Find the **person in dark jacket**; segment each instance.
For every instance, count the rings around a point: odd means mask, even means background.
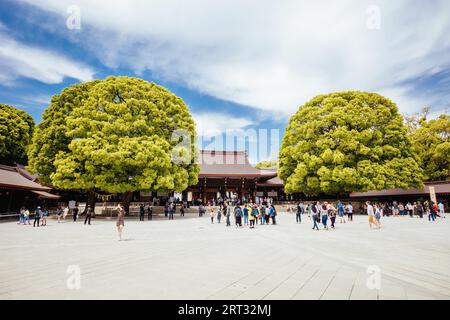
[[[140,221],[144,221],[145,211],[144,203],[143,205],[142,203],[140,204],[139,213]]]
[[[42,207],[38,206],[35,211],[34,221],[33,226],[34,228],[36,225],[37,222],[37,226],[38,228],[40,224],[41,214],[42,216],[41,208]]]
[[[86,214],[85,220],[84,223],[85,226],[87,222],[89,226],[90,224],[91,226],[91,220],[93,213],[93,209],[89,207],[88,208]]]

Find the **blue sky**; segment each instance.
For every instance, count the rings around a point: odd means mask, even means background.
[[[235,1],[179,0],[123,1],[113,5],[111,1],[19,0],[0,0],[0,101],[26,110],[39,122],[43,111],[48,105],[50,97],[73,83],[115,75],[137,76],[163,85],[185,100],[197,121],[199,134],[208,137],[230,129],[279,129],[281,137],[290,116],[304,103],[318,94],[346,90],[364,90],[378,92],[392,99],[403,113],[414,113],[424,106],[432,106],[433,115],[449,111],[450,99],[450,1],[368,1],[362,0],[320,1]],[[269,158],[270,154],[249,152],[253,162]],[[66,25],[79,18],[80,28],[71,29]],[[269,139],[268,145],[273,147],[272,154],[276,154],[279,142],[274,143]]]

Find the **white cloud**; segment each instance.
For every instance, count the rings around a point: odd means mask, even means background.
[[[255,0],[241,1],[217,0],[213,2],[206,0],[177,1],[173,0],[133,1],[115,2],[113,6],[109,1],[77,0],[81,10],[82,42],[107,65],[113,67],[121,66],[133,68],[137,72],[148,70],[162,79],[178,82],[203,93],[263,110],[282,117],[292,113],[302,104],[317,94],[340,90],[353,89],[392,93],[403,112],[412,112],[439,99],[433,93],[418,100],[414,93],[414,85],[407,81],[418,77],[431,76],[442,70],[448,69],[450,64],[450,2],[445,0],[431,2],[402,0],[394,1],[374,1],[381,11],[381,30],[369,30],[366,25],[368,17],[366,10],[374,2],[368,0],[316,1],[303,1],[295,0],[279,2]],[[66,10],[73,0],[24,0],[42,9],[67,17]]]
[[[255,123],[251,120],[246,118],[241,118],[227,114],[209,112],[207,113],[194,113],[193,116],[197,126],[197,132],[199,136],[207,137],[211,137],[224,134],[227,130],[230,131],[234,131],[243,130]]]
[[[87,81],[92,80],[94,73],[92,69],[81,63],[79,63],[51,51],[31,46],[18,42],[4,33],[0,33],[0,79],[5,85],[12,84],[18,77],[24,77],[33,79],[50,84],[61,83],[65,77],[69,77],[83,81]],[[0,31],[5,29],[0,27]]]

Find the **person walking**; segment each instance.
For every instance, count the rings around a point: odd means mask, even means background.
[[[42,213],[41,217],[42,221],[41,222],[41,226],[46,226],[47,224],[47,217],[49,216],[49,212],[47,208],[42,208],[44,209],[40,212]]]
[[[169,205],[167,202],[164,207],[164,211],[165,217],[168,217],[169,211]]]
[[[19,220],[18,224],[21,225],[25,224],[24,223],[24,216],[25,208],[23,207],[21,207],[19,213]]]
[[[250,229],[255,228],[255,223],[257,219],[258,214],[259,214],[257,205],[255,204],[252,208],[252,210],[249,218],[250,222]]]
[[[271,209],[270,209],[269,205],[266,205],[265,209],[264,210],[264,218],[265,224],[269,224],[271,215],[270,214]]]
[[[215,210],[214,207],[211,207],[210,210],[210,214],[211,224],[215,224],[214,223]]]
[[[59,205],[57,208],[56,215],[57,213],[57,220],[59,224],[63,213],[63,210],[61,206]]]
[[[276,225],[276,220],[277,212],[275,207],[272,203],[270,206],[269,213],[270,217],[272,220],[272,225]]]
[[[376,226],[375,215],[374,207],[372,206],[371,202],[367,201],[366,203],[367,209],[368,220],[370,228],[372,229],[372,226]]]
[[[247,226],[249,225],[249,209],[247,204],[246,203],[243,209],[243,215],[244,221],[244,225]]]
[[[234,211],[235,219],[236,228],[237,227],[242,227],[242,214],[243,216],[242,210],[239,204],[235,207]]]
[[[336,216],[337,214],[338,209],[332,206],[332,204],[327,204],[327,212],[330,219],[331,224],[331,228],[334,229],[335,229]],[[343,208],[343,207],[342,203],[338,202],[341,204],[342,210]]]
[[[77,220],[79,211],[78,204],[76,204],[74,209],[73,210],[73,222],[76,222]]]
[[[180,206],[180,216],[184,217],[185,215],[185,207],[183,202]]]
[[[144,221],[145,212],[145,208],[143,203],[141,203],[140,206],[139,211],[139,215],[140,221]]]
[[[375,218],[376,224],[379,230],[381,228],[381,224],[382,210],[381,206],[379,204],[375,204],[374,208],[375,212]]]
[[[338,201],[336,205],[337,214],[339,217],[339,223],[346,223],[344,214],[345,212],[343,203],[339,200]]]
[[[24,225],[29,224],[27,225],[31,225],[30,220],[30,211],[26,208],[24,212]]]
[[[328,230],[327,221],[328,223],[328,217],[327,202],[323,203],[320,209],[321,218],[322,224],[323,225],[325,230]]]
[[[69,213],[69,209],[68,206],[65,206],[63,212],[63,220],[65,221],[66,218]]]
[[[401,201],[398,206],[398,208],[400,216],[402,216],[406,215],[405,212],[405,207]]]
[[[441,202],[439,202],[438,206],[439,214],[443,216],[444,218],[445,214],[445,208],[443,203]]]
[[[393,214],[394,216],[398,216],[399,214],[399,207],[397,202],[395,200],[393,203]]]
[[[222,205],[220,205],[217,212],[217,223],[220,224],[222,215],[223,209]]]
[[[435,208],[434,210],[433,202],[430,202],[428,205],[428,212],[429,212],[428,216],[428,220],[429,222],[432,221],[434,222],[436,219]]]
[[[320,209],[316,201],[311,204],[311,216],[313,223],[313,231],[315,228],[318,232],[319,229],[317,223],[319,219],[320,215]]]
[[[36,223],[38,228],[40,225],[40,221],[42,213],[41,211],[41,207],[39,206],[38,206],[35,211],[33,227],[36,227]]]
[[[265,214],[265,208],[262,204],[259,208],[259,213],[258,217],[259,219],[260,225],[262,225],[266,222],[264,220]]]
[[[230,218],[231,214],[231,210],[229,206],[229,203],[225,204],[224,205],[224,214],[226,218],[226,227],[231,226]]]
[[[413,213],[414,209],[413,205],[409,202],[408,202],[405,207],[406,210],[410,217],[411,218],[413,218]]]
[[[204,208],[203,204],[200,203],[198,210],[199,216],[200,217],[202,217],[204,212]]]
[[[301,223],[301,218],[303,217],[301,217],[304,212],[305,208],[304,210],[304,205],[303,203],[299,203],[297,204],[296,219],[296,223]]]
[[[149,204],[147,208],[148,221],[152,220],[153,207]]]
[[[419,200],[416,205],[416,210],[417,214],[419,217],[419,218],[423,219],[423,216],[424,210],[423,206]]]
[[[347,212],[348,221],[353,221],[353,207],[351,203],[350,202],[345,206],[346,214]]]
[[[90,207],[88,207],[86,212],[86,216],[84,221],[84,225],[89,224],[87,225],[91,225],[91,220],[93,213],[93,209]]]
[[[117,208],[117,212],[118,212],[116,224],[117,229],[120,242],[122,239],[122,235],[124,227],[125,210],[122,204],[119,204]]]
[[[175,204],[172,202],[171,204],[170,202],[169,209],[169,220],[173,220],[174,219],[174,215],[176,208]]]

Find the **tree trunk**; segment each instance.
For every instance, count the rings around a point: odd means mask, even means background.
[[[89,190],[88,193],[88,197],[85,209],[83,213],[84,214],[88,213],[87,212],[88,206],[90,209],[91,207],[94,213],[95,211],[95,207],[96,201],[95,192],[93,190]]]
[[[129,214],[130,203],[132,198],[133,192],[131,191],[127,191],[122,194],[122,200],[126,215],[130,215]]]

